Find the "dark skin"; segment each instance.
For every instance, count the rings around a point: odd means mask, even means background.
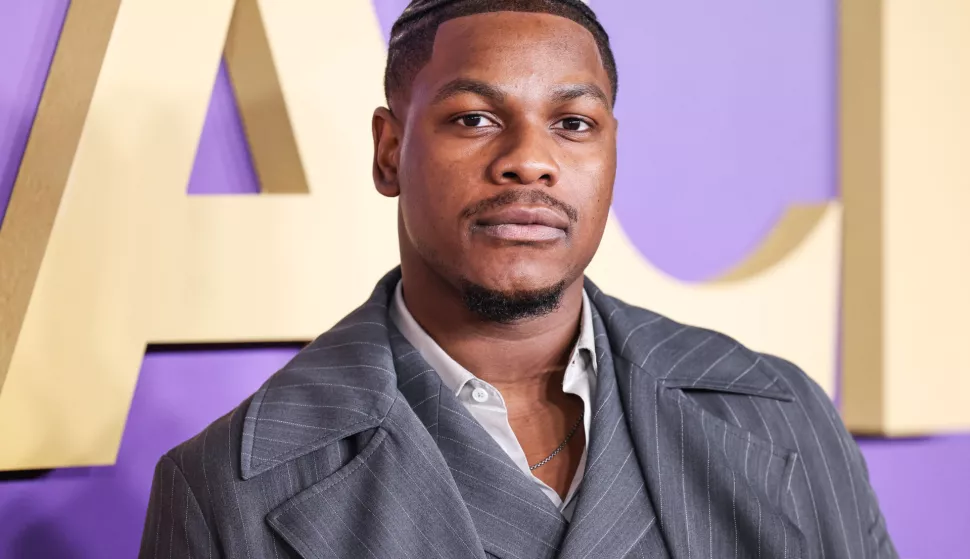
[[[563,375],[579,332],[582,305],[583,273],[599,245],[607,219],[615,176],[617,123],[612,112],[610,83],[592,34],[572,20],[547,14],[500,12],[455,18],[439,26],[431,59],[417,74],[409,91],[392,93],[391,110],[379,108],[373,117],[375,186],[382,195],[399,198],[399,235],[405,302],[416,320],[453,359],[501,392],[508,408],[510,424],[531,465],[543,459],[560,444],[583,410],[581,399],[562,391]],[[560,306],[545,314],[508,322],[491,322],[468,310],[462,298],[463,281],[509,294],[547,289],[560,283],[565,285]],[[533,473],[564,496],[576,470],[586,441],[580,428],[565,451]],[[488,202],[503,194],[499,204]]]

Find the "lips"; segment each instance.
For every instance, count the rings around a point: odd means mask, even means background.
[[[569,223],[568,217],[551,208],[543,206],[509,206],[498,210],[482,214],[476,221],[476,229],[490,237],[513,242],[533,242],[552,241],[565,238]]]
[[[559,229],[565,231],[569,225],[568,218],[559,212],[548,207],[538,206],[531,207],[525,206],[509,206],[493,212],[489,212],[479,217],[477,223],[484,226],[507,225],[535,225]]]

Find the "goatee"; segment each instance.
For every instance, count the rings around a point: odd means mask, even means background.
[[[491,289],[463,279],[461,283],[462,298],[467,309],[487,321],[499,323],[510,323],[526,319],[547,315],[559,307],[567,282],[562,281],[552,286],[533,290],[521,290],[508,292]]]

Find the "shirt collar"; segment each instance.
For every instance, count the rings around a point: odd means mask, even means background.
[[[404,301],[402,284],[399,280],[395,290],[392,303],[389,309],[390,318],[401,333],[438,374],[444,385],[457,396],[464,385],[476,378],[473,374],[449,356],[417,322],[408,310]]]
[[[391,320],[405,338],[421,355],[438,374],[445,386],[458,396],[463,386],[477,377],[448,355],[417,322],[408,310],[404,301],[402,282],[398,281],[389,310]],[[595,335],[593,325],[591,302],[583,289],[580,333],[570,359],[570,364],[578,358],[585,361],[583,368],[568,366],[563,382],[564,387],[573,383],[571,377],[586,369],[595,375],[597,371],[597,364],[595,354]]]
[[[584,354],[594,375],[598,370],[595,346],[595,335],[592,314],[592,305],[584,288],[582,295],[582,309],[580,333],[573,354],[574,358],[577,353]]]

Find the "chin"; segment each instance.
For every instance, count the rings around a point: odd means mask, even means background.
[[[523,293],[547,290],[564,283],[568,275],[561,266],[553,266],[535,261],[498,264],[489,263],[488,260],[476,263],[462,277],[467,281],[492,291],[508,294]]]
[[[504,276],[501,281],[493,281],[486,283],[478,283],[473,279],[465,277],[460,278],[459,285],[465,307],[474,314],[489,322],[510,324],[547,315],[559,308],[567,284],[565,280],[546,280],[533,277],[512,277]]]
[[[504,259],[481,258],[477,260],[473,257],[468,270],[467,279],[475,280],[483,286],[502,291],[511,291],[540,289],[561,282],[565,271],[562,266],[534,258],[517,258],[511,261]]]

